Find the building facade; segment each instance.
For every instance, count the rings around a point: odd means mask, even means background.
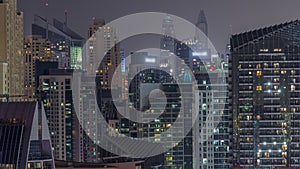
[[[49,132],[46,116],[43,107],[37,107],[39,106],[37,102],[0,102],[0,136],[0,168],[5,169],[33,169],[42,168],[55,169],[54,163],[54,159],[51,146],[51,142]]]
[[[23,45],[23,13],[17,10],[17,0],[0,0],[0,13],[1,11],[0,20],[0,38],[1,42],[0,47],[0,94],[20,95],[24,94],[24,68]]]
[[[24,84],[24,92],[26,96],[30,99],[36,99],[36,87],[38,82],[36,82],[36,62],[39,61],[45,62],[48,61],[54,62],[58,62],[58,61],[57,57],[54,51],[52,50],[53,46],[50,41],[45,39],[38,35],[31,35],[33,36],[29,36],[25,37],[24,42],[25,71]]]
[[[39,85],[38,87],[40,98],[43,103],[47,117],[51,138],[53,150],[54,158],[58,160],[69,161],[82,161],[83,157],[83,149],[82,151],[83,144],[82,131],[79,125],[77,117],[74,108],[73,104],[72,89],[72,71],[67,69],[50,69],[44,74],[39,76]]]
[[[300,160],[299,129],[299,75],[299,69],[300,65],[299,56],[300,52],[299,48],[300,44],[299,38],[300,34],[300,23],[298,20],[290,22],[271,26],[231,36],[231,55],[229,61],[230,104],[233,115],[233,165],[238,167],[249,168],[266,168],[283,167],[298,168]]]

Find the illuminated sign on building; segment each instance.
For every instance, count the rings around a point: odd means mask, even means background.
[[[82,67],[82,48],[80,47],[71,47],[70,51],[71,55],[71,68],[74,69],[81,69]]]
[[[122,58],[121,63],[121,71],[123,74],[126,70],[126,64],[125,66],[126,62],[126,58]]]
[[[209,54],[206,52],[194,52],[193,51],[192,56],[207,56]]]
[[[124,73],[125,73],[126,69],[126,60],[125,51],[121,49],[120,52],[122,58],[121,61],[121,72]]]
[[[156,61],[156,59],[154,58],[145,58],[145,62],[148,63],[155,63]]]

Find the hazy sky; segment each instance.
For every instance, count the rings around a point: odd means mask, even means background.
[[[209,26],[209,37],[214,45],[216,46],[217,50],[223,52],[226,44],[228,40],[228,36],[230,32],[230,25],[232,25],[232,31],[234,34],[257,28],[288,21],[300,18],[300,0],[212,0],[48,0],[49,5],[47,9],[45,7],[46,0],[19,0],[19,8],[24,12],[25,22],[25,33],[26,35],[30,34],[31,28],[31,24],[33,20],[33,15],[36,14],[43,16],[53,17],[63,21],[65,17],[64,12],[65,8],[69,11],[68,18],[68,26],[84,37],[87,38],[87,30],[89,25],[92,21],[92,17],[100,18],[104,18],[107,22],[129,14],[140,12],[160,12],[173,14],[188,20],[193,23],[195,23],[199,12],[202,8],[205,11]]]

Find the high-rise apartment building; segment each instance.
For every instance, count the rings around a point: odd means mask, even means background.
[[[58,160],[69,161],[81,161],[83,158],[83,152],[82,148],[83,144],[82,139],[82,131],[79,125],[77,117],[74,108],[73,103],[72,90],[72,71],[67,69],[50,69],[44,74],[39,76],[39,87],[38,87],[40,98],[43,103],[47,117],[48,121],[52,144],[54,154],[54,158]]]
[[[57,58],[59,62],[59,68],[70,69],[68,68],[75,69],[82,69],[82,49],[84,38],[83,38],[72,30],[64,23],[56,19],[50,20],[45,19],[40,16],[34,15],[34,22],[32,25],[32,35],[38,35],[43,36],[41,37],[50,41],[52,46],[52,50],[58,54]]]
[[[196,160],[194,167],[204,169],[212,168],[217,169],[229,169],[230,167],[231,151],[230,136],[231,126],[230,128],[231,121],[231,117],[230,113],[228,109],[228,93],[227,72],[227,68],[223,69],[220,67],[215,70],[210,70],[208,65],[204,65],[207,67],[207,70],[197,73],[196,77],[198,82],[199,100],[199,117],[194,126],[195,142],[195,155],[194,159]],[[224,61],[222,64],[226,64]]]
[[[117,68],[121,62],[120,45],[116,43],[116,33],[113,27],[105,25],[105,21],[102,19],[94,19],[92,25],[90,25],[88,32],[88,40],[83,49],[84,54],[83,65],[83,71],[81,75],[80,88],[80,95],[79,108],[82,118],[83,128],[87,136],[86,140],[85,149],[88,149],[86,161],[97,162],[102,161],[101,157],[106,157],[111,155],[110,153],[105,151],[99,147],[101,141],[100,137],[101,129],[99,122],[101,117],[100,112],[107,122],[111,123],[117,119],[116,115],[117,113],[110,93],[113,88],[111,86],[112,80],[114,73],[118,71]],[[96,94],[93,85],[95,85],[96,80]]]
[[[45,39],[38,35],[33,35],[25,37],[24,42],[25,71],[24,84],[24,91],[26,96],[30,99],[36,99],[36,89],[37,85],[36,78],[36,62],[41,61],[43,62],[48,61],[57,62],[58,60],[57,54],[52,50],[53,46],[50,41]]]
[[[89,29],[89,38],[86,44],[86,51],[87,55],[85,63],[87,73],[93,75],[97,74],[97,78],[99,78],[99,82],[101,86],[101,90],[111,90],[111,81],[114,73],[122,71],[117,69],[117,68],[121,62],[122,57],[120,51],[120,44],[117,44],[116,30],[108,25],[104,25],[104,21],[100,19],[96,20],[96,18],[93,23]],[[101,61],[98,64],[97,61]]]
[[[299,117],[300,119],[299,105],[300,59],[300,43],[299,39],[300,33],[300,22],[298,20],[290,22],[271,26],[231,36],[231,53],[229,61],[229,87],[230,109],[233,113],[233,165],[238,167],[247,168],[299,168],[300,158],[300,138],[299,134],[300,128]]]
[[[0,47],[0,94],[20,95],[24,94],[24,68],[23,45],[23,13],[17,10],[17,0],[0,0],[0,39],[1,40]]]

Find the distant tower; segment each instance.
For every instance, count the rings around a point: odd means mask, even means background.
[[[203,45],[200,45],[204,48],[207,48],[208,44],[208,27],[207,20],[205,14],[203,10],[201,10],[198,16],[197,22],[196,25],[197,27],[195,33],[196,31],[196,41],[200,42]],[[197,29],[199,29],[203,32],[206,37],[201,36],[201,32]]]
[[[93,23],[94,24],[90,25],[88,32],[88,37],[91,37],[94,33],[105,25],[105,20],[101,18],[93,18]]]
[[[197,22],[196,24],[197,28],[199,28],[207,37],[208,35],[208,27],[207,20],[205,15],[204,10],[201,10],[198,16]],[[196,32],[196,36],[199,37],[200,37],[199,34],[199,32]]]
[[[174,28],[173,19],[170,15],[166,15],[164,19],[163,18],[162,29],[163,37],[161,39],[161,48],[162,50],[166,50],[170,52],[174,53],[174,41],[175,33]]]

